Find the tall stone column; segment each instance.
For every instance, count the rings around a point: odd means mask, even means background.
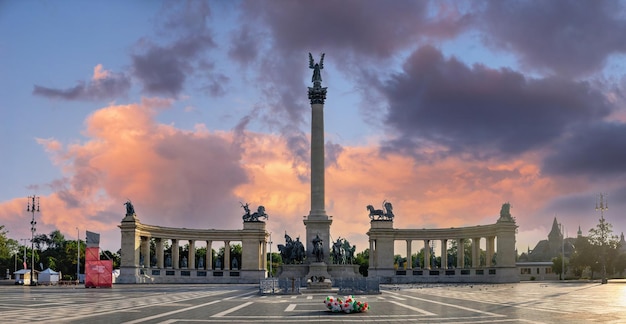
[[[139,270],[140,248],[141,239],[139,231],[137,231],[137,227],[139,224],[139,220],[134,215],[126,215],[119,226],[121,230],[121,243],[120,266],[120,275],[115,282],[120,283],[139,283]]]
[[[229,270],[231,269],[230,258],[230,241],[224,241],[224,270]]]
[[[163,238],[156,238],[156,249],[155,251],[156,255],[157,263],[156,267],[161,269],[164,268],[164,249]]]
[[[195,263],[195,240],[189,240],[188,260],[188,268],[190,269],[194,269],[196,268]]]
[[[172,239],[172,265],[173,269],[178,269],[180,268],[179,249],[179,240],[177,239]]]
[[[494,249],[495,237],[491,236],[486,238],[486,267],[490,267],[494,265],[492,261],[494,253]]]
[[[323,53],[319,63],[314,63],[312,56],[310,54],[310,68],[314,70],[312,78],[313,86],[308,88],[308,97],[310,101],[312,111],[311,130],[311,170],[310,174],[311,182],[311,209],[309,214],[304,221],[306,229],[306,254],[308,262],[314,262],[316,259],[313,253],[314,249],[312,241],[317,235],[322,239],[322,243],[324,255],[323,261],[329,264],[330,258],[330,226],[333,220],[326,214],[325,207],[325,168],[324,161],[325,157],[324,148],[324,120],[323,111],[327,88],[321,86],[322,79],[320,70],[323,69],[323,61],[324,55]]]
[[[472,238],[472,268],[479,268],[480,266],[480,237],[474,237],[476,238]]]
[[[464,239],[460,238],[462,239],[457,239],[457,268],[463,268],[465,267],[465,263],[464,258],[465,257],[464,252],[464,243],[465,239]]]
[[[406,268],[410,270],[411,268],[412,270],[412,255],[411,250],[412,240],[406,240],[407,258],[407,266]]]
[[[431,269],[430,258],[431,260],[430,245],[430,240],[424,240],[424,269]]]
[[[141,255],[143,259],[143,265],[141,265],[145,268],[149,268],[150,266],[151,261],[150,248],[150,237],[145,236],[141,236]]]
[[[447,239],[441,239],[441,267],[442,269],[446,269],[448,268],[448,264],[447,245]]]
[[[497,225],[497,251],[496,262],[497,267],[515,267],[515,258],[516,254],[515,247],[515,231],[517,227],[514,221],[504,221],[498,220]]]
[[[206,241],[207,248],[206,255],[205,265],[207,270],[212,270],[213,268],[212,248],[212,241]]]
[[[369,265],[370,269],[375,268],[377,268],[376,260],[375,255],[376,252],[375,247],[375,240],[371,239],[369,241]]]
[[[268,269],[267,262],[268,258],[267,253],[267,242],[265,241],[259,241],[261,253],[260,256],[262,259],[259,260],[259,263],[264,270],[267,271]]]

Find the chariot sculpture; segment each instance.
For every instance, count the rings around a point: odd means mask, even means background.
[[[383,200],[383,209],[376,209],[371,205],[367,205],[367,207],[366,207],[369,212],[369,218],[372,220],[386,220],[390,221],[393,220],[394,216],[393,211],[393,207],[391,203],[385,200],[384,202]]]
[[[269,215],[268,216],[265,212],[265,207],[261,205],[258,208],[256,212],[252,213],[251,213],[249,208],[249,204],[247,202],[245,205],[240,202],[240,203],[242,207],[246,213],[242,216],[243,221],[246,222],[259,222],[260,220],[259,218],[263,217],[264,219],[268,219]]]

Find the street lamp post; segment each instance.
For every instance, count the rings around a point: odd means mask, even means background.
[[[31,262],[30,281],[30,286],[35,285],[34,278],[34,235],[36,231],[36,222],[34,218],[35,212],[40,212],[39,203],[39,197],[35,195],[28,197],[27,208],[27,212],[32,212],[31,229],[31,254],[32,258]]]
[[[23,263],[24,269],[27,269],[27,265],[26,263],[27,257],[26,248],[27,250],[26,242],[30,241],[28,240],[30,239],[19,239],[23,242],[24,248],[24,252]]]
[[[77,272],[77,279],[76,281],[78,286],[79,282],[80,266],[80,246],[79,231],[78,227],[76,227],[77,233]]]
[[[561,280],[564,280],[565,274],[565,267],[564,252],[565,228],[563,224],[561,222],[559,225],[561,231],[562,239],[562,252],[561,250],[562,256],[561,254],[562,259],[561,278]]]
[[[270,238],[269,245],[270,245],[269,250],[270,254],[269,252],[269,276],[272,277],[272,242],[273,244],[270,232]]]

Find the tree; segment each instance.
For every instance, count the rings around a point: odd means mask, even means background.
[[[559,280],[562,280],[566,271],[567,267],[563,268],[563,259],[561,255],[558,256],[552,259],[553,264],[552,265],[552,269],[553,273],[558,273],[559,275]]]
[[[571,256],[569,264],[573,274],[578,278],[582,277],[583,273],[585,269],[590,269],[592,272],[592,278],[593,276],[593,272],[597,270],[597,266],[599,263],[599,257],[594,248],[589,241],[588,237],[581,237],[583,236],[577,238],[574,244],[575,246],[575,250],[572,256]]]
[[[62,249],[64,246],[66,241],[64,236],[59,230],[55,230],[49,234],[50,243],[49,243],[51,248],[56,249]]]
[[[266,256],[267,258],[268,256],[270,261],[269,261],[267,266],[267,270],[271,277],[275,277],[278,267],[283,264],[281,254],[273,251],[270,255],[269,251]],[[271,266],[271,274],[270,271],[270,264]]]
[[[610,253],[610,250],[616,250],[619,245],[619,241],[616,235],[612,235],[612,224],[608,223],[602,215],[596,227],[589,230],[589,241],[596,249],[600,257],[602,276],[602,282],[606,283],[608,257]]]
[[[121,250],[120,251],[119,249],[117,253],[113,253],[109,250],[105,250],[100,252],[100,260],[111,260],[112,262],[113,268],[119,268],[120,266],[121,258],[120,254]]]
[[[623,277],[624,270],[626,269],[626,253],[621,253],[618,257],[615,265],[616,271],[619,275],[621,277]]]
[[[0,224],[0,269],[14,269],[17,261],[17,255],[19,252],[19,245],[18,241],[11,239],[7,237],[8,231],[4,230],[5,226]]]
[[[366,249],[362,252],[357,253],[354,263],[359,265],[359,273],[360,273],[365,277],[369,276],[368,275],[369,261],[369,249]]]
[[[242,263],[241,265],[242,248],[241,244],[232,244],[229,246],[230,250],[230,263],[227,267],[232,268],[233,264],[233,260],[237,260],[237,268],[241,268]],[[224,247],[222,247],[217,254],[217,258],[222,262],[222,265],[226,268],[226,266],[223,262],[224,262]]]
[[[456,267],[458,263],[457,257],[458,255],[458,244],[457,240],[451,240],[450,247],[447,251],[448,257],[448,267]],[[468,240],[464,240],[464,263],[465,267],[471,267],[471,242]]]

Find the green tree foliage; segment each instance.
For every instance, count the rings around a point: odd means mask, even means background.
[[[624,272],[626,269],[626,253],[621,253],[617,258],[617,260],[615,264],[615,271],[619,276],[623,278],[624,274]]]
[[[589,241],[588,237],[581,237],[576,238],[575,245],[575,251],[570,259],[570,267],[572,271],[574,276],[579,278],[583,276],[584,270],[589,268],[591,271],[598,270],[597,268],[599,263],[599,257],[594,248]]]
[[[241,244],[231,244],[230,247],[230,260],[229,269],[233,264],[233,260],[237,259],[237,267],[241,269],[242,262],[241,264],[242,258],[241,260],[242,254],[242,248]],[[221,247],[217,253],[217,257],[220,261],[223,267],[226,268],[226,266],[224,263],[224,247]]]
[[[369,261],[369,249],[366,249],[362,252],[357,253],[356,257],[355,258],[355,264],[359,265],[359,273],[360,273],[365,277],[369,276],[368,275]]]
[[[589,230],[589,241],[596,251],[600,258],[600,270],[603,274],[603,278],[612,267],[612,262],[617,256],[617,252],[611,250],[617,250],[619,246],[618,236],[612,235],[612,224],[608,223],[604,217],[601,217],[596,227]]]
[[[447,249],[448,259],[448,267],[456,267],[458,263],[458,245],[457,240],[451,240],[450,243],[450,248]],[[464,263],[465,267],[471,267],[471,242],[468,240],[464,240],[463,244],[464,252]]]
[[[42,233],[35,236],[33,242],[35,248],[32,252],[30,240],[24,241],[22,246],[18,241],[7,238],[7,231],[4,230],[4,226],[0,224],[0,271],[4,271],[0,275],[4,276],[4,272],[7,268],[11,274],[16,270],[23,269],[24,259],[30,269],[33,252],[35,260],[35,269],[42,270],[49,268],[61,272],[63,279],[76,279],[77,267],[78,262],[80,262],[80,273],[84,273],[85,253],[86,246],[84,241],[80,241],[77,245],[77,240],[66,240],[62,233],[58,230],[54,230],[48,235]],[[119,250],[116,254],[109,251],[103,251],[100,255],[100,260],[112,260],[114,268],[119,268],[120,262],[120,257]],[[24,251],[26,251],[26,258],[24,258]],[[80,255],[78,252],[78,247],[80,247]]]
[[[269,261],[267,265],[267,270],[273,278],[276,275],[278,267],[283,264],[281,254],[273,251],[270,256],[270,253],[268,252],[266,256],[266,258],[267,256]],[[271,264],[271,274],[270,271],[270,262]]]
[[[4,272],[8,269],[11,274],[15,269],[19,252],[19,245],[18,241],[11,239],[7,237],[8,231],[6,231],[4,225],[0,225],[0,270],[3,271],[0,276],[4,276]]]
[[[565,268],[563,268],[563,259],[561,255],[558,256],[552,259],[552,269],[553,273],[558,273],[559,275],[559,280],[563,279],[564,274],[567,270],[567,262]]]

